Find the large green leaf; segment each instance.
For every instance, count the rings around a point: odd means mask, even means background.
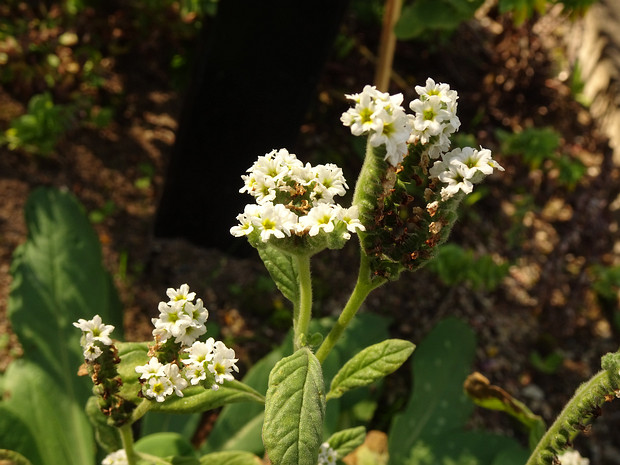
[[[286,298],[292,302],[295,307],[299,304],[299,286],[297,277],[298,273],[297,267],[295,261],[291,255],[280,250],[269,244],[264,244],[257,249],[264,264],[278,288]]]
[[[35,465],[64,463],[86,465],[93,462],[95,454],[93,434],[83,409],[93,387],[89,378],[76,376],[83,359],[80,343],[80,331],[71,324],[80,318],[88,319],[98,313],[105,322],[116,325],[115,337],[122,336],[122,315],[119,301],[110,276],[103,267],[100,247],[97,237],[77,200],[67,192],[43,188],[33,191],[26,203],[25,216],[28,233],[27,241],[16,250],[11,268],[13,279],[9,296],[8,313],[12,326],[24,349],[24,359],[10,367],[3,384],[5,399],[0,405],[0,409],[21,420],[9,426],[0,421],[0,434],[3,438],[3,447],[18,450]],[[14,433],[24,426],[30,431],[18,439]],[[6,394],[11,391],[10,402]]]
[[[528,451],[520,446],[513,438],[480,431],[456,431],[449,434],[423,440],[416,443],[410,452],[406,465],[495,465],[524,464],[528,457]],[[506,462],[498,462],[499,458]]]
[[[363,425],[358,427],[351,428],[332,434],[327,441],[330,447],[335,450],[340,458],[343,458],[363,443],[366,438],[366,429]]]
[[[349,360],[340,370],[332,380],[330,390],[327,395],[327,399],[340,397],[350,389],[368,385],[392,373],[404,363],[414,350],[415,345],[408,341],[396,339],[389,339],[368,347]]]
[[[8,367],[3,384],[4,391],[3,396],[4,400],[0,403],[0,420],[2,447],[17,451],[35,465],[88,465],[94,463],[95,451],[94,438],[82,406],[76,403],[72,396],[61,388],[49,374],[38,365],[28,360],[18,360]]]
[[[80,331],[71,324],[81,318],[87,319],[99,313],[105,323],[117,325],[113,336],[119,338],[122,334],[122,317],[118,297],[111,283],[110,276],[103,267],[100,244],[79,203],[70,193],[41,188],[34,191],[26,202],[25,216],[28,233],[27,241],[19,247],[15,253],[11,269],[13,277],[8,304],[8,313],[12,326],[24,350],[24,357],[38,364],[72,397],[83,405],[90,395],[91,383],[87,378],[78,379],[76,373],[84,358],[79,344]]]
[[[183,462],[199,464],[196,454],[190,441],[186,438],[177,433],[169,432],[157,433],[143,437],[135,443],[135,451],[144,453],[158,457],[182,457],[188,459]]]
[[[265,417],[263,427],[263,440],[268,457],[273,465],[316,465],[319,447],[322,441],[323,416],[325,409],[324,385],[320,362],[308,348],[302,348],[290,356],[279,361],[270,373],[265,408]]]
[[[453,318],[441,321],[418,347],[412,359],[413,381],[413,390],[405,411],[395,416],[390,430],[389,441],[390,464],[404,465],[410,452],[416,442],[429,440],[462,429],[473,410],[474,405],[464,393],[463,384],[472,363],[475,351],[475,337],[472,331],[465,323]]]

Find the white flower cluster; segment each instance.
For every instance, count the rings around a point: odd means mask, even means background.
[[[561,465],[589,465],[590,460],[581,456],[579,452],[574,450],[570,450],[565,452],[561,455],[558,458]]]
[[[360,94],[345,94],[346,97],[354,102],[355,106],[342,114],[341,120],[345,126],[350,126],[352,134],[356,136],[369,134],[372,147],[386,145],[386,159],[394,166],[401,162],[407,151],[407,142],[411,134],[411,129],[409,119],[401,105],[403,100],[402,94],[391,95],[377,90],[375,86],[366,85]]]
[[[470,193],[474,183],[479,182],[495,168],[503,170],[501,166],[491,158],[491,152],[486,149],[476,150],[472,148],[450,150],[450,136],[458,130],[461,123],[456,114],[458,95],[448,84],[438,83],[428,77],[425,86],[415,86],[419,98],[410,103],[409,107],[416,114],[412,115],[406,114],[401,104],[403,100],[402,94],[390,95],[379,91],[373,86],[365,86],[362,93],[345,96],[356,104],[342,115],[341,120],[345,126],[350,126],[353,136],[368,134],[370,145],[375,146],[386,145],[386,160],[393,166],[397,166],[408,152],[407,144],[420,144],[425,147],[426,153],[430,159],[441,159],[429,170],[432,176],[447,184],[441,191],[442,200],[447,200],[459,191]]]
[[[143,391],[145,396],[162,403],[172,393],[183,398],[183,391],[189,384],[196,385],[207,379],[207,374],[211,373],[215,381],[210,388],[216,391],[223,382],[233,380],[232,371],[238,372],[234,350],[229,348],[222,342],[210,338],[205,342],[196,341],[197,337],[205,333],[208,312],[200,298],[194,304],[195,292],[189,292],[188,284],[182,284],[179,289],[168,288],[166,292],[170,300],[159,304],[160,317],[151,320],[155,326],[153,333],[157,341],[162,343],[173,337],[175,343],[182,345],[184,354],[188,354],[187,358],[182,358],[183,368],[176,363],[163,364],[153,355],[147,364],[134,368],[144,383]]]
[[[336,465],[338,457],[338,455],[336,451],[330,447],[329,443],[325,442],[320,447],[318,459],[318,465]]]
[[[486,176],[492,173],[494,168],[504,172],[504,169],[492,158],[490,150],[481,148],[480,150],[469,147],[462,149],[458,148],[446,153],[442,154],[442,159],[435,162],[429,170],[430,175],[437,178],[447,185],[441,188],[441,196],[444,201],[453,196],[460,191],[466,194],[472,193],[473,185],[481,181]]]
[[[274,150],[259,158],[248,170],[249,175],[243,175],[244,185],[239,192],[246,192],[255,197],[256,204],[247,204],[243,212],[236,217],[240,224],[231,228],[230,233],[236,237],[246,236],[259,231],[261,241],[266,242],[272,237],[281,238],[304,235],[315,236],[322,232],[330,233],[340,226],[344,226],[343,238],[349,239],[352,232],[365,229],[358,219],[357,207],[344,208],[334,201],[334,197],[344,195],[348,187],[341,169],[335,164],[318,165],[313,167],[309,163],[305,165],[286,149]]]
[[[85,360],[93,362],[102,354],[102,350],[97,343],[98,342],[109,347],[113,343],[110,337],[111,332],[114,330],[114,326],[110,325],[106,325],[102,323],[102,319],[99,315],[95,315],[92,320],[79,319],[78,322],[74,322],[73,325],[83,331],[80,342]]]
[[[410,117],[412,132],[408,143],[420,143],[424,145],[431,143],[428,154],[432,158],[437,158],[450,147],[450,135],[456,132],[460,126],[460,119],[456,116],[458,95],[456,91],[450,89],[449,84],[437,83],[432,79],[428,78],[424,87],[416,85],[415,89],[420,98],[413,101],[409,105],[411,110],[415,112],[415,116]]]
[[[158,308],[160,314],[158,318],[153,318],[152,322],[155,327],[152,334],[162,342],[166,342],[169,338],[174,337],[176,343],[180,343],[184,346],[189,346],[200,336],[206,333],[206,321],[208,317],[208,310],[204,307],[202,299],[197,299],[194,304],[195,292],[189,292],[189,286],[184,284],[179,289],[167,288],[167,294],[170,300],[167,302],[160,302]]]
[[[234,378],[231,371],[239,372],[238,367],[234,364],[239,360],[236,359],[234,350],[229,348],[222,342],[210,338],[205,342],[195,342],[191,347],[186,349],[190,357],[181,361],[186,365],[185,375],[190,381],[192,385],[196,385],[201,381],[205,380],[208,371],[214,376],[216,384],[211,385],[213,390],[217,390],[219,387],[217,383],[222,384],[225,380],[232,381]]]
[[[128,462],[126,452],[123,448],[109,454],[105,457],[101,463],[101,465],[128,465]]]

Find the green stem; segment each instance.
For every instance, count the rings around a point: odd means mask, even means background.
[[[141,402],[132,413],[129,423],[130,425],[134,423],[145,415],[150,409],[153,403],[147,399],[143,399]]]
[[[561,452],[579,432],[583,428],[592,421],[596,414],[593,410],[603,405],[605,401],[605,394],[614,396],[614,387],[610,380],[608,370],[602,370],[578,388],[573,397],[566,405],[557,418],[538,443],[531,455],[526,465],[553,464],[553,457]]]
[[[132,428],[132,424],[128,423],[119,428],[123,447],[126,453],[128,465],[137,465],[137,458],[136,453],[134,447],[134,442]]]
[[[299,349],[307,344],[309,327],[312,313],[312,286],[310,266],[310,256],[306,255],[295,255],[298,273],[299,285],[299,305],[297,311],[295,316],[294,314],[295,350]]]
[[[321,363],[325,360],[364,301],[370,292],[384,283],[385,280],[370,281],[370,270],[367,256],[362,252],[360,262],[360,268],[357,281],[354,289],[348,301],[335,324],[320,346],[315,355]]]

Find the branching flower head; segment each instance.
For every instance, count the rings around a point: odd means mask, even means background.
[[[231,228],[230,233],[236,237],[247,236],[251,244],[257,247],[268,242],[284,248],[307,247],[315,252],[326,247],[341,247],[350,237],[352,232],[364,229],[360,222],[356,222],[355,209],[348,213],[349,223],[344,222],[339,212],[344,208],[334,201],[336,197],[344,195],[348,187],[341,168],[331,163],[314,166],[303,163],[285,149],[274,150],[259,158],[248,170],[249,174],[242,176],[244,184],[240,191],[250,193],[255,199],[255,204],[246,205],[244,212],[236,216],[239,224]],[[312,244],[298,245],[305,238],[312,238]],[[389,107],[394,104],[389,100],[381,103],[382,107]]]

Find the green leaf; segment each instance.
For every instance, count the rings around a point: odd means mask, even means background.
[[[404,464],[409,465],[486,465],[499,464],[503,465],[514,464],[524,464],[528,457],[529,453],[512,438],[481,431],[456,431],[449,434],[426,439],[416,443],[410,453],[408,460]],[[507,458],[507,462],[499,462],[498,458]]]
[[[397,37],[402,40],[412,39],[421,35],[426,31],[439,30],[451,31],[456,29],[462,22],[473,17],[474,13],[483,2],[483,0],[417,0],[403,7],[399,20],[396,25],[394,31]]]
[[[252,453],[244,451],[224,451],[220,452],[216,452],[205,455],[200,459],[200,465],[262,465],[263,463],[261,459]]]
[[[159,457],[183,456],[184,457],[195,457],[195,451],[189,440],[177,433],[163,432],[165,433],[158,433],[146,436],[142,438],[135,443],[135,450],[141,452]]]
[[[189,387],[183,391],[184,397],[169,397],[165,402],[159,403],[154,402],[151,411],[156,412],[165,412],[178,414],[183,413],[191,413],[202,412],[220,407],[228,404],[240,402],[256,402],[261,404],[265,401],[263,396],[252,388],[236,380],[234,381],[226,381],[218,390],[206,389],[201,386]]]
[[[211,452],[227,450],[242,450],[260,454],[264,452],[261,436],[264,414],[264,405],[252,403],[244,404],[230,404],[223,408],[212,431],[209,436],[208,440],[201,449],[202,454]],[[290,333],[283,345],[275,349],[249,369],[243,379],[244,384],[248,385],[261,392],[266,392],[269,380],[269,374],[274,366],[284,355],[292,350],[292,337]]]
[[[122,335],[122,317],[117,294],[111,286],[112,282],[102,263],[101,249],[96,235],[77,200],[70,193],[41,188],[34,191],[26,202],[25,211],[29,239],[16,250],[11,270],[13,276],[8,305],[8,313],[12,326],[24,350],[24,356],[43,367],[68,394],[83,406],[90,395],[92,384],[87,378],[77,378],[76,371],[83,362],[83,357],[79,342],[81,333],[71,324],[81,318],[87,319],[99,313],[105,323],[117,325],[113,336],[117,338]]]
[[[415,345],[408,341],[396,339],[389,339],[366,348],[359,353],[345,364],[336,375],[332,381],[329,393],[327,395],[327,399],[341,397],[347,390],[367,385],[392,373],[403,364],[415,349]]]
[[[265,416],[263,428],[263,439],[268,456],[274,465],[296,464],[301,465],[316,465],[319,447],[322,441],[322,430],[325,407],[324,386],[320,362],[307,347],[279,361],[270,373],[265,409]]]
[[[425,441],[463,428],[473,410],[474,405],[463,392],[463,383],[470,370],[475,351],[475,338],[473,332],[465,323],[453,318],[449,318],[440,322],[417,348],[412,360],[413,380],[414,385],[406,410],[394,417],[390,431],[389,440],[390,464],[403,465],[412,447],[419,441]]]
[[[14,451],[4,449],[0,449],[0,464],[11,465],[32,465],[31,462],[22,455]]]
[[[280,250],[270,244],[266,244],[257,248],[260,257],[275,283],[278,288],[287,299],[292,302],[294,306],[298,306],[299,298],[298,273],[295,261],[291,255]]]
[[[8,368],[4,378],[2,398],[7,400],[0,402],[0,419],[2,446],[20,453],[35,465],[88,465],[94,463],[95,445],[92,431],[83,410],[83,406],[76,403],[72,396],[63,390],[48,373],[35,363],[23,359],[12,363]],[[25,434],[27,439],[22,438],[20,434]]]
[[[366,437],[366,428],[363,426],[347,429],[333,434],[327,441],[332,449],[334,449],[337,453],[339,458],[343,458],[363,443]]]

